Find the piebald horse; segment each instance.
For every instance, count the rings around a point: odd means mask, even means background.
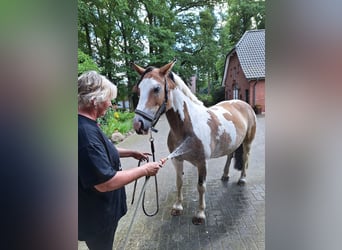
[[[142,77],[135,87],[139,95],[139,100],[133,122],[134,129],[139,134],[147,134],[149,130],[153,128],[161,115],[165,112],[170,128],[167,143],[169,151],[172,152],[186,140],[191,143],[186,143],[186,153],[171,159],[176,170],[177,178],[176,182],[177,190],[177,199],[172,208],[171,215],[180,215],[183,210],[182,202],[183,198],[182,192],[183,176],[183,161],[186,160],[198,168],[198,182],[197,187],[199,194],[199,208],[192,220],[193,224],[203,224],[206,218],[205,211],[206,206],[205,199],[207,168],[207,159],[227,156],[222,178],[223,182],[229,180],[229,167],[233,156],[235,160],[234,168],[242,172],[237,184],[245,184],[246,172],[251,145],[256,133],[256,116],[250,105],[240,100],[223,101],[209,108],[205,107],[189,89],[179,76],[170,71],[175,64],[175,60],[159,68],[152,67],[144,68],[133,63],[133,67]]]

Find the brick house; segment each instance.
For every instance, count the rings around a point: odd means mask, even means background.
[[[239,41],[227,55],[226,58],[223,78],[222,80],[222,84],[225,88],[225,100],[236,99],[240,99],[245,101],[253,107],[256,105],[260,105],[262,112],[265,112],[265,32],[264,28],[259,30],[250,30],[246,31]]]

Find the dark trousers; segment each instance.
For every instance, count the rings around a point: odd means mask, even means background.
[[[114,237],[117,225],[114,226],[114,227],[104,231],[98,234],[89,240],[86,240],[85,242],[89,249],[90,250],[111,250],[113,249]]]

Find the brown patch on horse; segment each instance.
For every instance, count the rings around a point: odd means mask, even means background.
[[[211,153],[211,157],[216,155],[220,153],[216,151],[217,146],[221,143],[219,142],[222,141],[228,142],[226,146],[227,147],[225,151],[227,151],[227,155],[228,153],[229,144],[232,142],[231,136],[227,133],[225,132],[220,135],[219,134],[218,128],[222,125],[217,117],[217,115],[211,110],[218,110],[215,107],[210,110],[208,110],[208,114],[209,113],[211,118],[208,121],[208,125],[210,126],[211,130],[211,138],[210,143]],[[226,119],[229,120],[231,119]]]
[[[237,140],[243,140],[244,143],[248,143],[248,144],[252,142],[255,136],[256,130],[256,123],[255,119],[254,122],[249,119],[254,119],[254,115],[253,112],[254,112],[250,106],[250,105],[244,102],[236,102],[232,101],[234,102],[227,102],[222,104],[221,106],[228,110],[232,115],[226,114],[224,114],[225,119],[230,120],[233,122],[236,128],[237,132]],[[244,119],[246,122],[242,122]]]
[[[176,62],[176,59],[173,59],[172,61],[165,65],[160,68],[148,67],[146,69],[134,63],[131,64],[133,68],[141,77],[140,81],[133,88],[133,92],[138,93],[139,93],[139,89],[138,87],[140,82],[145,78],[149,78],[153,79],[159,83],[161,85],[163,93],[165,93],[165,79],[169,77],[172,81],[172,73],[171,71],[173,67]],[[164,99],[164,96],[158,95],[158,96],[151,90],[149,94],[148,102],[145,106],[149,108],[159,104],[159,106],[163,103]],[[168,80],[166,80],[168,85],[170,84],[171,85]],[[175,87],[174,85],[173,88]]]
[[[171,152],[181,144],[187,137],[191,137],[191,145],[192,150],[183,155],[182,158],[190,162],[194,165],[196,165],[200,162],[205,161],[205,157],[204,150],[202,143],[197,137],[194,133],[189,114],[186,103],[184,106],[184,121],[181,120],[178,113],[171,109],[167,112],[167,119],[169,120],[170,128],[170,132],[168,138],[167,144],[170,151]],[[175,133],[172,131],[178,131]],[[182,131],[182,133],[178,132]]]
[[[256,124],[254,124],[247,135],[248,141],[250,143],[254,140],[256,132]]]
[[[153,92],[152,88],[149,93],[148,102],[146,103],[146,107],[149,108],[156,106],[160,106],[164,102],[165,96],[164,97],[165,89],[165,80],[169,90],[174,89],[176,86],[173,80],[172,72],[166,72],[168,76],[165,76],[165,72],[160,69],[156,68],[152,68],[154,69],[151,69],[143,75],[143,77],[141,80],[148,78],[155,80],[159,85],[161,89],[160,90],[158,95],[157,95]],[[166,107],[170,108],[170,101],[169,100]],[[169,92],[168,90],[168,96],[169,94],[170,90]]]
[[[210,126],[211,130],[211,136],[210,145],[211,151],[212,153],[215,149],[216,141],[217,141],[216,138],[218,135],[218,127],[221,123],[219,121],[216,115],[212,111],[208,110],[208,112],[211,118],[208,121],[208,125]]]
[[[239,103],[231,102],[232,103],[227,102],[220,105],[230,113],[226,113],[222,116],[227,120],[233,122],[234,125],[236,129],[236,132],[237,140],[240,140],[245,137],[247,127],[246,129],[247,121],[246,124],[242,121],[246,119],[245,118],[243,114],[245,111],[243,107],[241,107]]]

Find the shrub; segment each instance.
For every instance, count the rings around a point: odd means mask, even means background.
[[[257,104],[253,106],[253,108],[256,114],[261,114],[262,108],[262,106],[258,104]]]
[[[123,134],[127,133],[133,129],[132,120],[134,116],[134,113],[125,111],[124,112],[120,111],[115,111],[111,109],[109,109],[104,117],[98,119],[98,123],[99,123],[102,130],[107,136],[107,137],[111,137],[112,133],[116,131],[118,131]]]
[[[203,102],[204,106],[206,106],[207,107],[212,105],[213,101],[213,99],[211,95],[203,94],[199,94],[198,97],[199,100]]]

